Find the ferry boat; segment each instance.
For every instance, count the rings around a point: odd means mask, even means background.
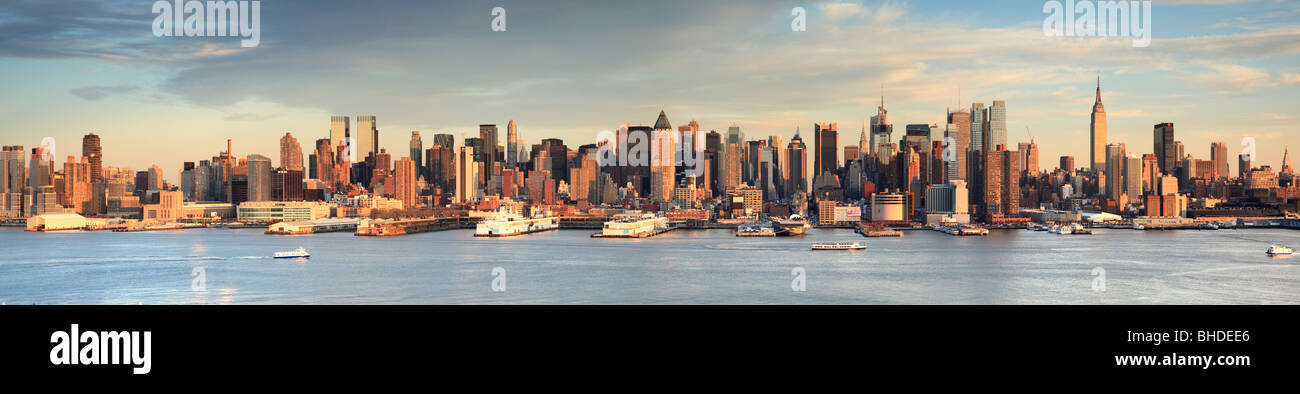
[[[866,246],[858,242],[815,242],[811,244],[812,250],[865,250]]]
[[[1071,234],[1080,235],[1089,235],[1093,234],[1092,230],[1085,227],[1081,225],[1076,223],[1071,226],[1070,231]]]
[[[791,236],[804,234],[811,226],[808,221],[798,214],[794,214],[788,218],[775,221],[776,226],[779,228],[778,235],[784,235]]]
[[[1293,249],[1285,246],[1277,245],[1271,245],[1265,254],[1272,256],[1288,256],[1293,254]]]
[[[293,251],[283,252],[278,252],[274,253],[274,258],[277,259],[304,258],[310,258],[310,254],[302,247],[300,247]]]
[[[525,218],[514,215],[499,215],[479,223],[476,228],[475,236],[486,237],[500,237],[520,235],[543,231],[559,229],[559,218],[555,216],[542,216]]]

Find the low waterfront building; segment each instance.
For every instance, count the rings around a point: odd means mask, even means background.
[[[245,202],[238,205],[237,212],[238,221],[253,222],[306,221],[324,218],[330,215],[330,206],[324,202],[312,201],[285,202],[279,201],[259,201],[255,202]]]
[[[693,220],[706,221],[710,219],[710,214],[708,210],[704,209],[679,209],[675,210],[670,210],[665,213],[667,218],[672,221],[687,220]]]
[[[58,214],[49,214],[37,215],[27,219],[26,226],[26,231],[52,231],[79,230],[84,228],[88,225],[86,218],[78,214],[72,213],[60,213]]]
[[[606,237],[637,237],[650,235],[664,231],[668,228],[668,218],[651,214],[645,214],[640,216],[636,217],[618,219],[604,223],[602,231],[602,235]]]
[[[345,231],[350,232],[355,232],[361,219],[353,218],[331,218],[306,221],[280,222],[268,227],[267,234],[295,235]]]
[[[236,217],[236,208],[234,204],[228,203],[188,203],[183,205],[181,217],[186,218],[229,218]]]
[[[1082,220],[1081,212],[1069,210],[1038,210],[1029,209],[1022,210],[1022,214],[1027,214],[1033,222],[1042,223],[1076,223]],[[1106,214],[1115,218],[1119,218],[1119,215],[1110,214]]]
[[[971,223],[971,217],[969,213],[930,213],[926,215],[926,220],[925,224],[928,226],[943,225],[965,225]]]

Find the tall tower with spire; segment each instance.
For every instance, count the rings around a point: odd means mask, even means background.
[[[1289,146],[1284,149],[1284,154],[1281,167],[1280,173],[1285,174],[1292,174],[1293,170],[1289,163]]]
[[[880,104],[877,109],[877,115],[871,117],[870,120],[871,129],[870,134],[870,149],[859,148],[863,151],[869,152],[871,156],[880,160],[880,145],[891,143],[892,127],[888,122],[887,115],[887,111],[884,106],[884,92],[882,83],[881,88],[881,97]]]
[[[1100,77],[1098,73],[1095,103],[1091,115],[1090,140],[1090,163],[1091,169],[1095,172],[1099,169],[1104,168],[1106,163],[1105,150],[1107,138],[1107,119],[1100,92]],[[1106,174],[1109,176],[1114,176],[1114,174]]]
[[[507,129],[507,142],[506,161],[506,169],[513,169],[518,166],[519,150],[519,141],[516,121],[512,119],[508,122]]]
[[[870,157],[871,148],[870,148],[868,136],[866,130],[866,124],[864,123],[862,127],[859,142],[859,158],[845,158],[848,159],[861,159],[861,156],[865,156]]]

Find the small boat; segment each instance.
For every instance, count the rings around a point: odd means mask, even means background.
[[[812,245],[812,250],[865,250],[867,246],[857,242],[814,242]]]
[[[302,247],[300,247],[293,251],[283,252],[278,252],[274,253],[274,258],[278,259],[299,258],[310,258],[310,254]]]
[[[1272,256],[1288,256],[1293,254],[1293,249],[1285,246],[1273,245],[1267,250],[1266,254]]]

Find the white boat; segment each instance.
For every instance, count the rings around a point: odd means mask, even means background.
[[[1293,249],[1285,246],[1277,245],[1271,245],[1265,254],[1272,256],[1288,256],[1293,254]]]
[[[516,215],[500,214],[477,224],[475,236],[484,237],[502,237],[526,234],[543,231],[559,229],[559,218],[555,216],[537,216],[529,218],[524,218]]]
[[[283,252],[278,252],[274,253],[274,258],[278,259],[299,258],[310,258],[310,254],[302,247],[300,247],[293,251]]]
[[[865,250],[867,246],[857,242],[814,242],[812,245],[812,250]]]

